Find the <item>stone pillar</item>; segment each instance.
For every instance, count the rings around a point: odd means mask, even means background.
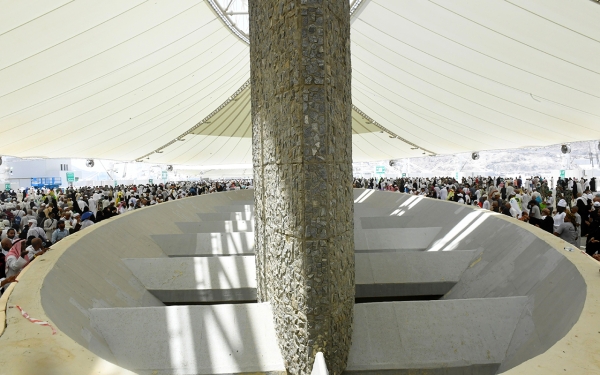
[[[258,294],[259,301],[268,301],[272,303],[278,340],[288,371],[292,374],[309,374],[317,351],[323,351],[330,374],[340,374],[345,367],[351,342],[354,295],[354,261],[351,138],[351,90],[349,1],[345,0],[249,0],[254,178],[255,188],[255,224]]]

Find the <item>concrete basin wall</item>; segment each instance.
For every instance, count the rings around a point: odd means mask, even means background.
[[[61,331],[81,345],[101,357],[114,362],[113,355],[102,337],[90,323],[90,309],[95,308],[140,307],[163,306],[162,302],[149,292],[124,263],[122,259],[127,258],[167,257],[152,238],[150,234],[181,233],[175,222],[198,221],[197,212],[215,212],[213,207],[252,203],[253,191],[240,191],[233,194],[214,194],[209,197],[191,198],[169,202],[131,212],[100,223],[85,230],[69,239],[74,241],[67,241],[54,246],[60,249],[62,245],[68,244],[52,269],[48,272],[41,289],[41,299],[45,312]]]
[[[423,251],[432,252],[446,252],[468,250],[476,250],[471,264],[462,274],[459,281],[443,299],[464,299],[527,296],[529,301],[519,320],[504,361],[499,369],[500,373],[544,352],[564,336],[579,319],[586,300],[587,286],[582,276],[574,264],[565,257],[566,250],[550,245],[558,239],[553,235],[504,215],[496,214],[455,203],[395,193],[376,193],[369,196],[363,201],[355,204],[355,234],[361,236],[361,224],[373,228],[373,217],[381,217],[379,225],[384,227],[392,225],[405,228],[441,228]],[[365,190],[356,189],[354,197],[359,197]]]

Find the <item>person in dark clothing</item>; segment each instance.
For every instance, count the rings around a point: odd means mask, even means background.
[[[543,219],[542,220],[538,220],[536,224],[534,225],[550,233],[553,233],[553,229],[554,221],[551,215],[550,214],[550,210],[546,208],[542,211],[542,215]]]
[[[504,214],[508,216],[512,217],[512,215],[510,211],[511,206],[509,202],[506,202],[502,208],[502,214]]]
[[[576,204],[577,209],[578,207],[578,212],[581,217],[581,236],[586,237],[588,232],[589,210],[588,199],[582,197],[582,193],[578,193]]]
[[[598,209],[600,209],[599,205],[590,215],[589,220],[590,224],[588,227],[588,234],[586,242],[586,253],[592,257],[596,252],[600,252],[600,222],[598,213]]]

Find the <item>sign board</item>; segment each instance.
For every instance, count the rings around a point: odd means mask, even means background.
[[[75,177],[74,172],[67,172],[66,174],[67,182],[73,182],[75,181]]]
[[[118,184],[117,180],[114,180],[114,186],[117,186]]]
[[[10,190],[11,188],[11,184],[9,183],[5,183],[5,188],[6,190]]]
[[[163,180],[167,180],[168,176],[168,172],[166,171],[162,171],[162,178]]]
[[[459,174],[457,171],[455,174],[455,179],[458,179],[459,178]]]
[[[62,179],[59,177],[42,177],[38,178],[31,178],[31,186],[37,188],[47,187],[52,188],[58,187],[62,185]]]
[[[385,166],[376,166],[376,173],[379,174],[384,174],[385,172]]]
[[[153,184],[153,179],[149,179],[149,184]]]
[[[406,173],[402,173],[402,177],[406,177]]]
[[[566,174],[566,171],[564,170],[560,170],[560,176],[561,178],[565,178]]]

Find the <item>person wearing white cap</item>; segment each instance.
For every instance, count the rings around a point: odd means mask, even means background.
[[[566,200],[562,199],[557,203],[557,214],[553,217],[554,221],[554,232],[556,232],[559,226],[563,224],[566,213],[565,213],[567,205]]]
[[[71,223],[71,227],[73,227],[69,230],[71,234],[72,233],[79,231],[81,227],[80,221],[80,217],[81,217],[79,213],[74,213],[72,216]]]
[[[31,236],[42,239],[44,243],[48,243],[49,241],[43,228],[38,227],[37,225],[37,221],[35,219],[31,219],[28,221],[29,225],[29,229],[27,233],[27,238],[31,237]]]

